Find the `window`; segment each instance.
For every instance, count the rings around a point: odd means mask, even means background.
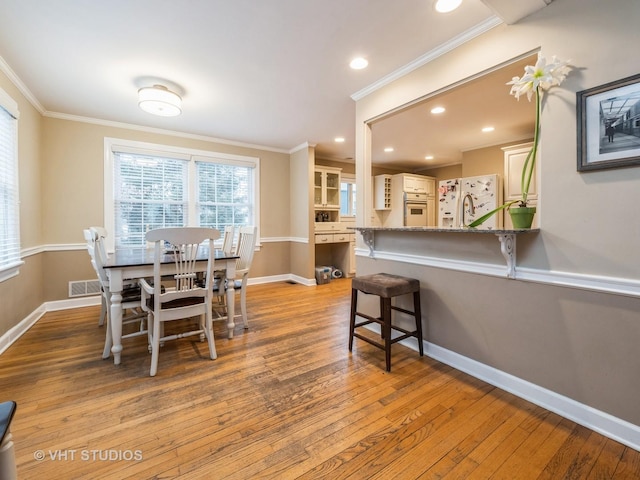
[[[145,233],[152,229],[174,226],[203,226],[216,228],[222,232],[226,226],[258,225],[258,158],[245,157],[112,139],[105,139],[105,222],[107,230],[114,233],[111,248],[145,246]]]
[[[19,114],[16,102],[0,88],[0,282],[18,274],[18,268],[22,263],[20,256],[19,213],[17,138],[18,120]]]
[[[356,187],[355,178],[350,178],[344,175],[342,176],[341,183],[340,214],[343,216],[355,217],[356,213]]]

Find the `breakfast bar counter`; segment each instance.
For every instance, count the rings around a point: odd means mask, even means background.
[[[518,236],[535,234],[539,233],[541,229],[495,229],[421,227],[352,227],[362,235],[362,239],[369,249],[369,256],[375,258],[380,250],[400,252],[407,251],[414,255],[426,254],[435,258],[440,257],[450,262],[452,258],[464,261],[484,261],[487,257],[491,257],[491,248],[487,239],[497,237],[500,247],[500,253],[506,262],[506,277],[515,279],[516,257],[516,240]]]

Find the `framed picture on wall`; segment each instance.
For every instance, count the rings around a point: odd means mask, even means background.
[[[584,171],[640,165],[640,74],[582,91],[577,92],[576,106],[577,112],[577,171]]]

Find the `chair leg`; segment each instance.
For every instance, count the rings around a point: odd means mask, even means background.
[[[386,370],[387,372],[391,372],[391,298],[383,298],[381,302],[382,306],[381,314],[383,322],[382,329],[383,333],[385,350]]]
[[[212,325],[213,324],[212,317],[212,312],[209,310],[205,315],[205,335],[207,339],[209,348],[210,357],[213,361],[217,358],[217,354],[215,346],[215,342],[213,330]]]
[[[357,308],[357,301],[358,289],[352,289],[351,300],[350,324],[349,341],[349,351],[352,351],[353,339],[354,338],[355,320]]]
[[[157,371],[160,343],[161,327],[157,317],[154,316],[152,325],[153,325],[152,339],[151,348],[151,352],[152,356],[151,359],[150,376],[156,376]]]
[[[105,342],[102,357],[104,359],[108,359],[110,356],[112,344],[112,340],[111,323],[107,317],[107,322],[105,336]]]
[[[104,309],[107,313],[105,318],[107,327],[105,334],[105,343],[102,356],[103,359],[106,359],[110,357],[111,349],[113,345],[112,342],[112,332],[110,314],[111,303],[109,298],[108,298],[103,295],[102,300],[104,303]]]
[[[99,326],[103,326],[105,321],[105,319],[107,316],[107,303],[105,298],[103,294],[102,296],[101,305],[101,309],[99,322]]]
[[[422,358],[423,354],[423,345],[422,324],[421,311],[420,296],[420,292],[413,292],[414,312],[416,324],[416,328],[417,336],[418,343],[419,353]]]
[[[244,280],[243,282],[240,294],[240,303],[244,329],[249,329],[248,320],[246,302],[246,285]]]

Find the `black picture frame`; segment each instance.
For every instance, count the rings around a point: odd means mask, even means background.
[[[577,171],[588,171],[640,165],[640,74],[581,91],[576,93],[577,127]]]

